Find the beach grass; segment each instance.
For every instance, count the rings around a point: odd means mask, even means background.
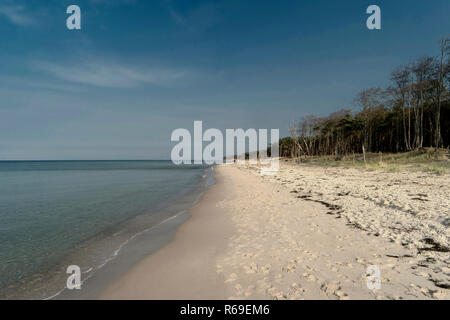
[[[433,173],[438,175],[450,173],[450,154],[448,149],[441,149],[437,152],[432,148],[426,148],[418,150],[395,154],[367,153],[365,162],[362,154],[353,154],[347,155],[337,158],[334,156],[327,156],[307,157],[285,160],[300,163],[318,166],[330,167],[353,168],[370,171],[375,171],[379,170],[391,172],[399,172],[408,171]]]

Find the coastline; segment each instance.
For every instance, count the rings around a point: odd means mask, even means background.
[[[170,170],[164,171],[168,163],[160,161],[156,162],[104,161],[94,163],[77,161],[57,163],[63,170],[51,163],[51,166],[44,166],[49,162],[38,162],[32,164],[42,166],[41,170],[31,170],[28,163],[18,162],[24,168],[35,175],[44,174],[49,170],[57,170],[58,177],[63,177],[66,181],[71,182],[66,177],[76,170],[83,169],[95,179],[88,180],[81,178],[76,185],[80,185],[80,190],[85,190],[84,186],[91,182],[97,186],[98,179],[91,172],[115,177],[111,170],[119,170],[120,186],[107,186],[111,193],[120,195],[117,200],[95,195],[90,197],[100,204],[95,208],[96,203],[80,202],[79,211],[91,214],[96,210],[100,213],[111,214],[112,218],[123,212],[124,219],[118,223],[112,223],[87,237],[78,236],[81,240],[70,247],[64,243],[68,249],[59,257],[41,268],[27,274],[17,281],[0,289],[0,299],[93,299],[111,282],[143,258],[170,242],[176,229],[190,217],[188,210],[199,201],[210,184],[214,183],[213,168],[207,167],[186,171],[175,170],[173,174],[167,174]],[[82,290],[67,290],[66,283],[68,276],[66,270],[69,265],[80,266]],[[62,211],[61,206],[58,214],[71,218],[72,211]],[[157,182],[159,173],[169,180]],[[90,216],[92,223],[98,222],[97,216]],[[76,198],[79,194],[74,195],[70,192],[66,192],[67,196]],[[175,182],[179,188],[171,187]],[[47,202],[55,201],[52,197]],[[129,218],[130,213],[136,213]],[[15,171],[21,172],[14,166]],[[137,183],[135,189],[133,183]]]
[[[205,169],[200,183],[194,184],[182,193],[176,195],[172,195],[168,203],[163,207],[145,214],[136,217],[126,223],[133,227],[127,230],[123,227],[117,226],[120,231],[114,234],[113,237],[125,231],[128,235],[124,240],[105,261],[95,268],[92,268],[86,276],[82,271],[82,290],[68,290],[65,288],[49,299],[65,300],[72,299],[95,299],[102,291],[123,274],[146,257],[153,254],[171,242],[177,229],[192,217],[190,216],[189,209],[197,204],[202,198],[209,187],[215,183],[214,178],[214,167],[206,168]],[[156,222],[149,225],[145,217],[149,217]]]
[[[208,189],[201,201],[190,210],[192,217],[178,228],[172,241],[166,246],[137,263],[96,297],[100,299],[316,299],[448,299],[448,289],[441,288],[429,277],[448,277],[448,267],[437,265],[426,266],[420,263],[426,256],[416,252],[413,248],[349,225],[341,216],[330,213],[331,209],[323,203],[302,198],[292,188],[293,184],[299,186],[299,180],[293,179],[295,174],[304,173],[308,168],[283,166],[280,173],[273,177],[261,177],[253,167],[216,166],[216,184]],[[367,284],[369,266],[379,266],[381,289],[370,289]]]
[[[216,273],[216,259],[225,252],[229,235],[233,233],[230,216],[225,210],[218,209],[215,204],[225,198],[233,196],[235,189],[231,180],[216,166],[214,178],[216,183],[210,186],[199,202],[189,210],[191,218],[178,228],[171,242],[159,250],[140,261],[122,276],[107,287],[97,298],[102,299],[225,299],[226,295],[223,276]]]

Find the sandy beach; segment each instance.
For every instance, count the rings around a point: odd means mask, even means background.
[[[225,199],[233,200],[236,188],[231,177],[220,169],[215,174],[216,184],[210,187],[199,203],[189,211],[193,216],[178,229],[171,243],[140,262],[103,292],[100,296],[101,299],[226,299],[224,276],[218,273],[216,266],[218,257],[225,254],[230,238],[235,232],[231,219],[231,212],[220,208],[216,204]]]
[[[328,168],[283,163],[279,172],[274,176],[261,176],[257,167],[216,166],[216,184],[208,189],[203,198],[190,212],[192,217],[178,229],[172,242],[160,250],[142,260],[113,283],[100,295],[99,299],[449,299],[450,280],[448,215],[450,211],[448,175],[436,175],[429,173],[407,173],[367,172],[354,169]],[[377,266],[381,273],[381,289],[368,289],[366,271],[368,266]]]

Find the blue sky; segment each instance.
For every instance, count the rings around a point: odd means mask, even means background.
[[[289,125],[302,116],[310,114],[324,115],[341,108],[351,108],[353,99],[359,90],[369,87],[389,85],[389,73],[393,68],[423,55],[436,55],[439,36],[450,33],[450,0],[344,1],[268,1],[82,0],[0,0],[0,160],[13,159],[168,159],[172,145],[169,134],[176,128],[192,129],[194,120],[203,120],[204,128],[279,128],[282,135],[287,135]],[[382,13],[382,31],[369,31],[365,25],[367,7],[372,4],[380,5]],[[66,8],[73,3],[79,5],[82,13],[82,30],[69,31],[66,27]]]

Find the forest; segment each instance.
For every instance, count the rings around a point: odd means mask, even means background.
[[[290,136],[280,140],[280,157],[291,157],[333,155],[339,157],[354,153],[396,153],[432,147],[436,150],[450,147],[450,38],[443,38],[439,43],[439,55],[421,57],[392,71],[389,77],[390,85],[386,88],[379,87],[366,89],[358,93],[351,108],[338,111],[324,117],[320,117],[312,115],[303,117],[289,128]]]

